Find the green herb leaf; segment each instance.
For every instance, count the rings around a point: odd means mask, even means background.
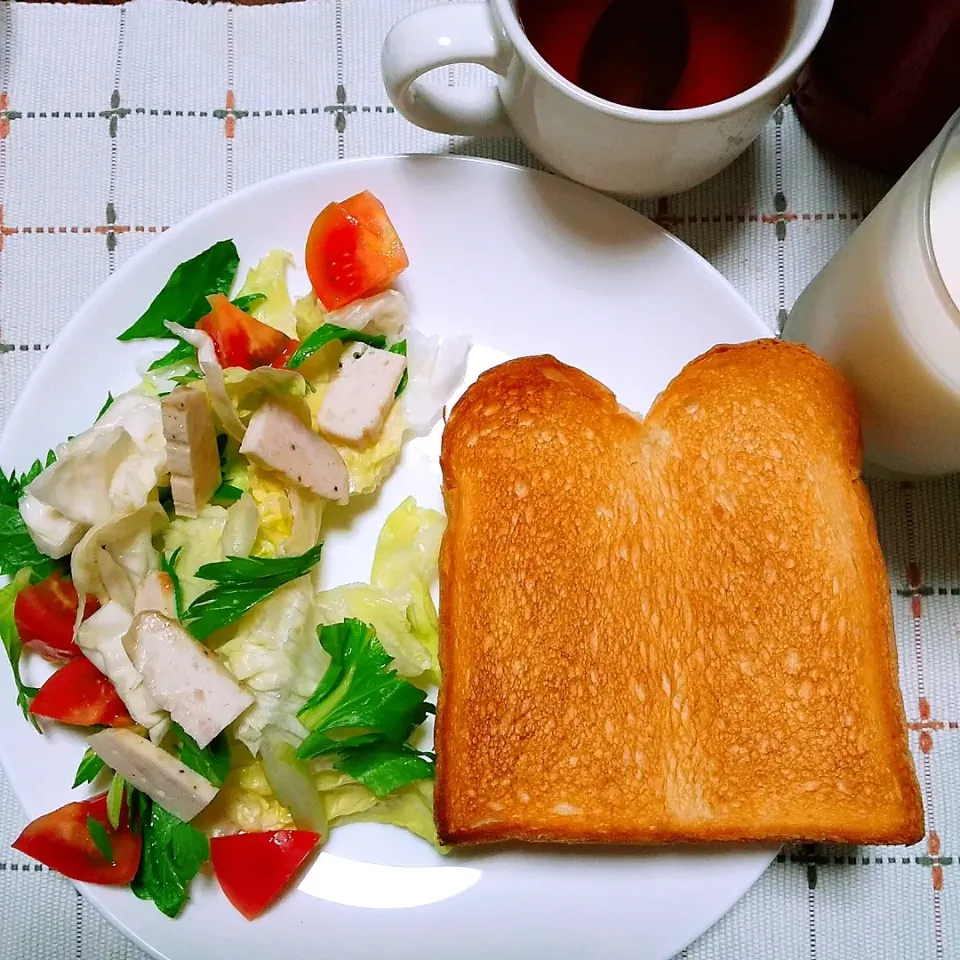
[[[178,575],[176,571],[176,564],[183,546],[178,546],[169,557],[165,554],[161,553],[160,563],[162,571],[167,574],[171,581],[173,589],[177,619],[182,621],[184,616],[183,597],[181,583]]]
[[[202,640],[217,630],[234,622],[249,610],[284,585],[306,574],[320,559],[322,544],[299,556],[280,558],[248,558],[230,557],[226,561],[202,565],[196,572],[197,577],[212,581],[217,585],[199,596],[185,611],[184,619],[193,635]]]
[[[128,814],[128,818],[132,831],[136,834],[142,834],[143,825],[149,817],[151,801],[149,797],[138,790],[127,781],[125,788]]]
[[[181,338],[169,352],[155,361],[148,368],[148,372],[179,364],[197,362],[197,348]],[[251,308],[261,301],[266,299],[265,294],[255,293],[241,296],[232,301],[232,304],[245,312],[249,312]],[[203,374],[196,370],[192,370],[184,375],[170,378],[181,385],[201,379]],[[159,336],[168,337],[173,336],[168,329]],[[201,316],[208,312],[208,308]]]
[[[195,361],[197,360],[197,349],[185,340],[178,340],[177,344],[166,354],[154,362],[148,367],[148,372],[177,364]],[[160,336],[171,336],[170,331]]]
[[[173,272],[162,289],[141,317],[117,339],[124,341],[146,338],[169,338],[169,332],[164,321],[175,322],[185,327],[191,327],[210,310],[206,297],[218,293],[227,294],[232,286],[239,263],[239,256],[233,240],[222,240],[195,257],[179,265]]]
[[[290,369],[296,369],[327,344],[335,340],[345,343],[350,342],[362,342],[374,347],[383,348],[386,344],[386,336],[378,334],[367,334],[361,331],[342,327],[332,323],[324,323],[306,338],[285,365]]]
[[[188,898],[189,884],[209,857],[209,843],[205,835],[191,825],[180,820],[154,802],[146,800],[147,809],[142,821],[143,845],[140,866],[130,888],[139,899],[152,900],[163,913],[171,918],[177,915]]]
[[[26,686],[21,679],[20,670],[20,662],[22,647],[14,616],[14,607],[17,594],[31,582],[31,572],[28,568],[18,572],[15,578],[7,585],[0,589],[0,636],[12,669],[15,684],[17,691],[17,702],[27,720],[31,722],[37,731],[41,732],[37,719],[29,712],[29,705],[38,692],[37,688]]]
[[[125,781],[118,773],[114,773],[114,775],[108,790],[106,802],[108,821],[111,827],[115,830],[119,828],[123,802]]]
[[[93,817],[88,815],[87,820],[87,825],[88,831],[93,842],[99,852],[109,863],[114,864],[115,862],[112,849],[112,845],[106,828],[98,821]]]
[[[413,781],[433,778],[434,766],[430,759],[406,744],[396,744],[381,742],[342,751],[340,757],[334,763],[334,768],[348,774],[373,792],[377,797],[381,798]]]
[[[175,722],[172,725],[172,731],[176,745],[178,757],[184,764],[218,787],[222,786],[228,776],[231,766],[230,746],[225,733],[220,733],[206,748],[200,748],[195,741]]]
[[[249,313],[252,307],[262,301],[267,299],[265,294],[261,293],[250,293],[238,297],[231,301],[232,304],[245,312]]]
[[[53,450],[49,450],[44,460],[36,459],[27,471],[18,476],[16,471],[11,471],[8,477],[0,467],[0,506],[16,507],[26,488],[47,467],[56,461],[56,454]]]
[[[111,392],[108,391],[107,397],[96,418],[95,417],[95,422],[100,419],[107,410],[111,407],[114,402],[114,398]]]
[[[13,576],[26,567],[32,567],[35,580],[41,580],[55,570],[66,570],[66,562],[54,560],[42,554],[36,547],[21,516],[18,504],[26,488],[48,466],[56,460],[55,452],[50,450],[43,461],[37,458],[27,471],[20,475],[13,471],[8,476],[0,468],[0,575]]]
[[[227,482],[223,482],[212,495],[211,499],[227,502],[234,502],[238,500],[242,497],[244,491],[237,487]]]
[[[396,343],[389,347],[389,352],[397,354],[406,357],[407,355],[407,342],[405,339]],[[409,378],[407,369],[405,368],[395,392],[395,398],[397,398],[402,394],[408,383]]]
[[[85,752],[78,768],[73,785],[74,789],[83,784],[92,782],[100,773],[105,767],[104,761],[89,747]]]
[[[0,505],[0,575],[14,575],[24,568],[31,567],[36,580],[41,580],[56,570],[66,570],[66,564],[62,561],[53,560],[40,552],[32,540],[18,508],[14,506]]]
[[[0,469],[0,506],[16,507],[19,501],[20,489],[15,472],[11,473],[11,477],[7,477],[1,467]]]
[[[399,677],[390,666],[392,660],[378,641],[374,627],[355,619],[348,619],[340,623],[321,627],[318,632],[321,644],[331,656],[331,665],[317,689],[298,713],[298,719],[312,732],[301,745],[297,756],[307,760],[321,744],[326,748],[333,732],[350,730],[362,734],[378,734],[386,741],[401,745],[426,717],[425,692]],[[329,678],[330,670],[340,671],[334,684]]]
[[[268,558],[254,557],[228,557],[226,560],[202,565],[197,571],[196,576],[219,584],[241,584],[264,579],[282,578],[288,580],[298,577],[315,565],[319,559],[322,545],[318,545],[305,553],[297,556]]]
[[[346,737],[332,736],[316,730],[305,738],[301,745],[304,759],[309,753],[309,758],[332,754],[341,754],[350,749],[388,742],[381,733],[364,733]]]

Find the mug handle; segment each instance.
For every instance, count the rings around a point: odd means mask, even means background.
[[[496,136],[509,130],[509,122],[497,88],[447,88],[425,84],[420,79],[427,71],[458,63],[477,63],[504,77],[511,58],[511,49],[487,2],[468,2],[435,7],[413,13],[396,24],[387,35],[381,53],[381,69],[388,96],[400,114],[418,126],[438,133],[474,136]]]

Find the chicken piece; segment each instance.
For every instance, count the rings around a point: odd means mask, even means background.
[[[384,350],[371,348],[364,344],[351,344],[342,354],[339,372],[325,394],[317,419],[319,430],[328,437],[355,445],[376,441],[395,398],[397,388],[406,368],[406,357]]]
[[[218,788],[161,748],[126,728],[108,728],[88,737],[89,745],[102,760],[135,788],[146,794],[167,811],[183,821],[189,821],[204,809],[216,796]]]
[[[125,640],[133,622],[131,614],[119,603],[112,601],[107,603],[80,624],[76,634],[76,642],[86,657],[104,674],[110,679],[134,721],[149,729],[151,740],[159,743],[169,728],[169,718],[162,712],[145,687],[141,676],[134,666],[128,653]]]
[[[326,499],[346,503],[349,496],[349,476],[346,465],[336,448],[303,424],[292,412],[276,402],[267,401],[251,418],[240,452],[264,467],[277,471],[293,483],[303,487]]]
[[[253,703],[253,697],[245,691],[221,663],[216,654],[201,645],[178,623],[155,612],[148,611],[139,614],[134,620],[131,633],[133,662],[151,696],[201,747],[205,746]]]
[[[151,571],[142,582],[137,592],[134,607],[134,615],[147,611],[154,611],[171,619],[177,619],[177,610],[176,597],[173,581],[167,573],[162,571]]]
[[[55,559],[65,556],[71,552],[87,530],[87,526],[69,519],[54,507],[42,502],[30,493],[26,493],[20,500],[19,509],[30,536],[39,551],[45,555]]]
[[[196,517],[199,511],[208,501],[221,482],[220,464],[212,412],[206,394],[202,391],[181,385],[162,399],[162,418],[172,494],[177,516]]]

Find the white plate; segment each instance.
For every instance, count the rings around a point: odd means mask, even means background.
[[[0,442],[0,464],[20,467],[91,422],[107,394],[134,386],[134,362],[145,348],[113,339],[148,305],[175,265],[222,238],[235,238],[246,268],[275,246],[301,254],[311,219],[326,202],[369,188],[384,201],[410,256],[411,266],[402,279],[417,326],[429,332],[467,332],[474,343],[469,376],[507,356],[549,352],[608,383],[628,407],[643,411],[683,364],[717,342],[736,342],[769,334],[756,315],[717,272],[682,243],[627,207],[553,176],[484,161],[419,157],[363,160],[316,167],[259,184],[201,211],[150,244],[86,303],[52,346],[18,402]],[[668,958],[718,920],[759,877],[776,851],[741,846],[714,850],[515,848],[440,856],[416,837],[386,825],[356,825],[338,829],[296,891],[255,924],[242,920],[207,877],[197,879],[192,901],[175,922],[123,889],[82,888],[113,923],[156,956],[173,959],[235,960],[242,957],[327,958]],[[0,760],[31,819],[78,797],[69,788],[82,748],[81,738],[61,728],[40,739],[18,714],[9,670],[0,669]],[[440,507],[439,428],[410,446],[375,502],[327,537],[324,570],[329,584],[367,579],[377,532],[387,511],[412,492],[421,502]],[[44,665],[30,661],[27,678],[42,679]],[[305,276],[297,272],[292,289],[306,290]]]

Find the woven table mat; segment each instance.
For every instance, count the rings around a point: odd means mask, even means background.
[[[50,342],[73,312],[119,265],[167,227],[223,195],[274,174],[337,158],[414,152],[462,154],[536,165],[522,144],[512,139],[473,141],[427,133],[404,122],[388,104],[379,75],[379,47],[391,23],[424,4],[410,0],[321,0],[265,6],[199,5],[163,0],[134,0],[120,7],[2,3],[0,12],[0,425]],[[786,848],[742,902],[682,955],[700,960],[719,958],[907,958],[960,956],[957,852],[960,841],[960,515],[958,478],[913,484],[871,483],[889,571],[900,653],[900,674],[929,833],[915,848]],[[840,246],[890,184],[819,153],[785,104],[744,157],[703,187],[677,197],[635,204],[718,266],[775,332],[802,287]],[[88,906],[68,881],[8,849],[26,821],[5,780],[0,775],[0,960],[132,960],[143,955]],[[478,68],[455,68],[439,81],[490,82]]]

